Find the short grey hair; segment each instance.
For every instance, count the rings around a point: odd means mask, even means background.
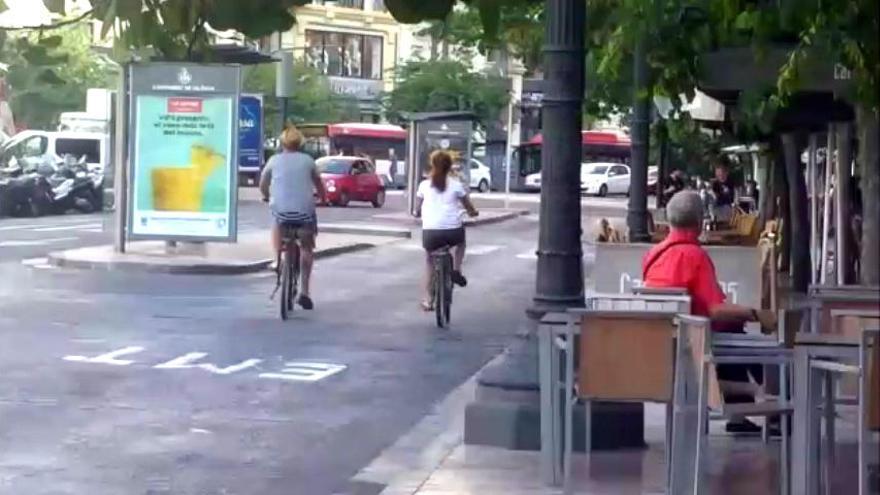
[[[687,229],[700,229],[703,218],[703,203],[701,197],[697,192],[689,190],[684,190],[675,194],[666,206],[666,213],[667,219],[672,227]]]

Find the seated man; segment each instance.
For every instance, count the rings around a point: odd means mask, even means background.
[[[725,302],[725,296],[718,284],[714,266],[708,254],[700,245],[698,239],[701,232],[703,216],[703,204],[699,194],[693,191],[682,191],[674,195],[666,207],[667,219],[670,225],[670,233],[663,242],[653,247],[646,255],[643,261],[643,280],[647,287],[672,287],[686,289],[692,301],[691,314],[711,318],[713,330],[727,332],[743,332],[743,323],[749,321],[757,321],[766,329],[774,329],[776,322],[774,313]],[[729,382],[749,382],[749,373],[758,382],[762,381],[761,366],[733,365],[718,365],[718,379]],[[746,419],[735,422],[729,422],[725,428],[732,433],[760,433],[760,428]],[[755,399],[749,394],[725,392],[725,401],[729,403],[749,402]]]

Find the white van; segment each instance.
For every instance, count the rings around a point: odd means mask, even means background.
[[[29,130],[20,132],[4,143],[0,149],[0,168],[8,166],[13,158],[23,167],[28,163],[37,164],[48,161],[56,162],[67,153],[79,158],[85,156],[89,170],[104,171],[110,160],[109,134],[98,133],[67,131],[53,132],[47,131]]]

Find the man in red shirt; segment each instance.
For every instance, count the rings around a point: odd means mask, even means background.
[[[727,332],[743,332],[743,324],[748,321],[759,321],[764,329],[774,329],[776,322],[775,315],[770,311],[760,310],[726,302],[725,296],[718,284],[713,263],[707,252],[701,247],[698,239],[701,232],[703,219],[703,204],[699,194],[693,191],[682,191],[675,194],[666,206],[667,216],[671,229],[666,239],[651,249],[643,259],[643,280],[647,287],[671,287],[685,289],[691,298],[691,313],[711,319],[713,330]],[[762,381],[761,368],[738,365],[718,365],[719,380],[734,382],[748,382],[750,373],[757,383]],[[727,423],[727,431],[734,433],[748,433],[759,432],[760,428],[745,419],[741,421]],[[754,401],[751,395],[725,393],[725,401],[729,403]]]

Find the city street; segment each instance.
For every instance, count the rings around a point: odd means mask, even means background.
[[[109,215],[0,220],[0,374],[0,419],[12,428],[0,429],[0,493],[55,494],[293,494],[378,493],[378,489],[350,485],[348,480],[504,347],[528,323],[523,314],[533,292],[537,215],[470,229],[466,270],[471,286],[456,293],[451,331],[436,330],[432,316],[417,309],[423,260],[418,238],[317,262],[314,296],[318,309],[282,324],[269,297],[275,281],[270,273],[239,276],[189,276],[57,269],[29,261],[57,249],[110,242],[100,228]],[[370,207],[322,208],[322,222],[367,221],[378,211]],[[260,229],[267,220],[263,203],[244,200],[240,213],[241,229]],[[515,204],[534,211],[538,204],[525,195]],[[403,197],[394,193],[384,211],[403,204]],[[494,196],[480,198],[479,205],[502,206]]]
[[[0,218],[0,263],[21,260],[43,259],[50,251],[112,243],[113,214],[105,214],[51,216],[36,218]],[[404,211],[406,202],[402,191],[389,191],[384,208],[377,209],[366,203],[353,203],[347,208],[325,207],[319,208],[319,218],[322,223],[347,223],[358,222],[389,223],[374,219],[373,215]],[[239,232],[265,229],[269,224],[267,205],[259,200],[259,192],[254,188],[243,188],[240,193],[239,214]],[[601,216],[621,218],[625,216],[627,199],[622,197],[602,198],[586,197],[581,200],[584,218]],[[533,214],[538,214],[540,194],[532,193],[511,193],[511,208],[526,210]],[[473,193],[478,208],[500,208],[504,206],[504,193]]]

